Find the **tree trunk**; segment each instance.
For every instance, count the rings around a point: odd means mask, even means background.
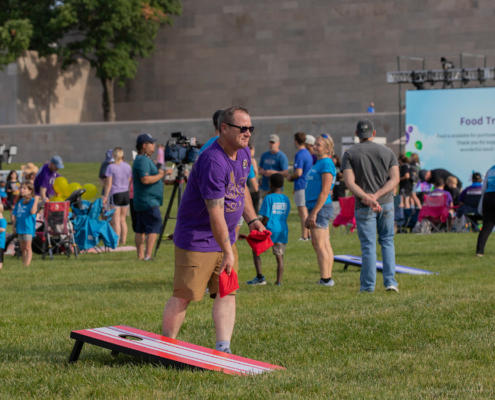
[[[104,121],[108,122],[112,122],[116,120],[115,110],[114,105],[114,89],[115,79],[101,78],[103,89],[103,101],[102,101]]]

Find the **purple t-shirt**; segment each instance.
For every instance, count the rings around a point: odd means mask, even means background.
[[[427,193],[428,196],[433,197],[438,197],[442,195],[445,195],[446,197],[446,205],[447,207],[451,205],[453,202],[453,200],[451,194],[447,191],[436,188],[436,189],[429,193]]]
[[[49,167],[49,163],[45,163],[39,171],[35,179],[34,184],[35,194],[40,195],[40,187],[46,188],[46,196],[50,196],[56,193],[53,189],[53,185],[56,178],[60,176],[57,172],[52,172]]]
[[[113,163],[108,166],[104,176],[112,178],[112,184],[109,196],[117,193],[121,193],[129,191],[129,186],[130,184],[129,180],[132,176],[132,170],[129,164],[123,161],[119,164]]]
[[[201,154],[195,163],[192,170],[178,211],[176,228],[173,236],[174,244],[181,249],[192,251],[207,252],[217,252],[222,251],[212,233],[209,215],[204,199],[225,199],[224,213],[229,232],[231,245],[236,242],[235,229],[243,214],[245,201],[244,196],[247,177],[250,171],[251,163],[250,149],[246,147],[237,152],[237,160],[230,159],[216,140],[212,145]]]

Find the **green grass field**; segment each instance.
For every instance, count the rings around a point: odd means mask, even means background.
[[[36,254],[30,267],[23,267],[21,261],[8,256],[0,273],[0,398],[156,398],[343,398],[347,399],[446,398],[495,398],[495,352],[494,317],[495,300],[494,238],[490,238],[484,259],[475,258],[476,234],[397,235],[396,240],[397,263],[438,272],[435,276],[397,275],[401,293],[385,293],[379,273],[375,294],[359,295],[359,268],[350,267],[345,273],[341,264],[334,265],[335,288],[316,286],[319,275],[315,255],[310,243],[296,241],[300,237],[298,215],[290,215],[290,239],[285,260],[284,286],[274,287],[276,260],[270,253],[262,256],[263,266],[269,285],[250,288],[244,283],[255,275],[249,248],[245,241],[239,242],[241,287],[238,294],[237,320],[231,347],[235,354],[283,366],[287,370],[258,376],[228,376],[221,373],[169,369],[148,364],[123,355],[113,358],[107,350],[85,344],[78,363],[69,366],[68,360],[74,341],[69,338],[71,330],[123,324],[160,334],[162,309],[171,294],[174,262],[172,242],[164,242],[154,262],[138,262],[134,253],[88,254],[77,260],[61,257],[44,261]],[[211,314],[212,300],[205,298],[191,305],[178,339],[208,347],[214,347],[214,330]],[[74,164],[67,166],[65,176],[72,181],[97,183],[98,164]],[[342,235],[335,231],[331,240],[335,254],[360,254],[357,234]]]

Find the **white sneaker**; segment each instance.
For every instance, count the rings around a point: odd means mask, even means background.
[[[387,287],[386,286],[386,291],[395,291],[397,294],[399,291],[399,289],[395,286],[391,285]]]
[[[298,240],[299,241],[308,241],[311,239],[307,238],[300,237]]]

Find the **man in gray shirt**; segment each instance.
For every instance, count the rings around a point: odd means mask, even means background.
[[[347,150],[343,157],[342,168],[346,186],[356,197],[355,215],[359,238],[361,243],[362,257],[362,265],[360,279],[360,292],[374,292],[376,277],[376,234],[378,230],[378,241],[381,246],[383,261],[383,279],[386,290],[398,292],[398,285],[395,279],[394,217],[393,190],[399,183],[399,168],[397,158],[389,148],[372,142],[376,132],[371,121],[366,118],[358,122],[355,134],[359,137],[360,143],[353,146]]]

